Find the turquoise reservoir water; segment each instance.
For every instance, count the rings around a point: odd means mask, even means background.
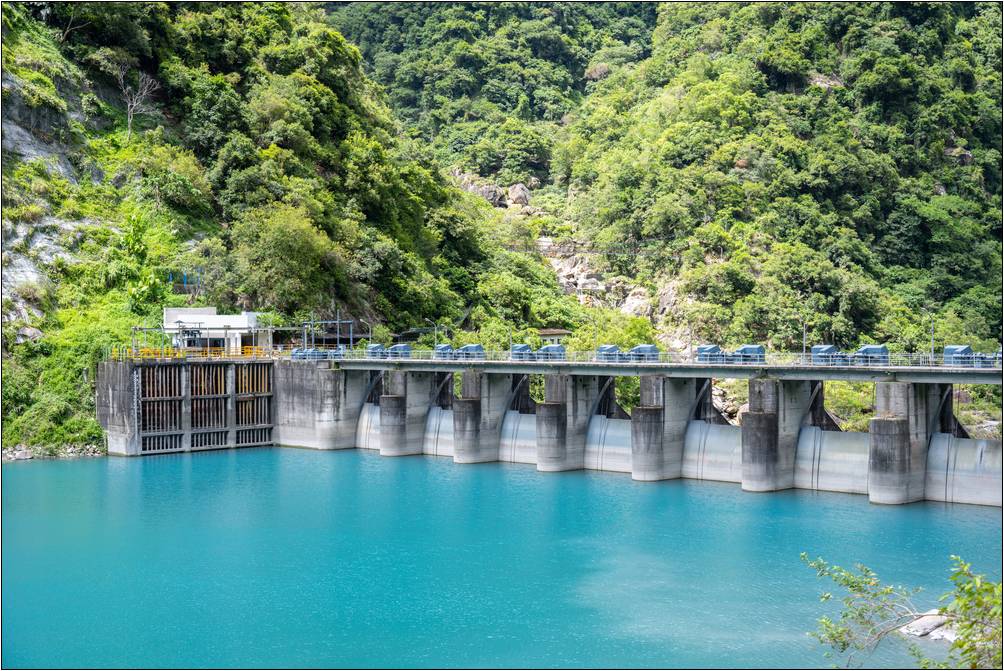
[[[828,587],[798,561],[801,550],[846,565],[861,560],[891,581],[923,586],[925,606],[946,590],[950,553],[962,554],[980,570],[1000,578],[1002,518],[1000,508],[922,504],[898,507],[873,506],[862,496],[811,493],[743,494],[736,485],[683,481],[644,484],[610,473],[539,474],[530,466],[492,464],[463,466],[432,457],[382,458],[374,453],[259,449],[187,455],[5,464],[2,468],[2,662],[4,667],[295,666],[827,666],[820,647],[805,635],[820,614],[819,592]],[[902,650],[881,650],[868,664],[902,664]]]

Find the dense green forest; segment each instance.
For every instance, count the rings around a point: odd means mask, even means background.
[[[603,81],[582,107],[556,154],[552,170],[579,192],[567,210],[584,235],[603,244],[635,240],[654,253],[635,260],[611,256],[610,264],[625,274],[677,280],[687,300],[676,313],[700,324],[705,337],[731,341],[751,339],[790,348],[801,342],[800,319],[808,320],[811,339],[850,347],[864,338],[893,343],[906,350],[925,349],[924,309],[936,312],[937,340],[955,338],[995,349],[1001,337],[1001,7],[996,4],[839,4],[662,5],[649,60]]]
[[[861,340],[884,341],[910,351],[923,348],[933,313],[938,343],[957,338],[995,350],[1001,338],[1001,8],[992,3],[902,4],[667,3],[662,5],[516,6],[491,12],[478,5],[353,5],[336,10],[333,21],[362,49],[395,110],[421,135],[434,137],[441,159],[506,183],[532,172],[550,180],[542,195],[554,219],[571,224],[559,230],[607,250],[603,268],[655,286],[672,285],[680,299],[660,326],[690,322],[703,338],[732,342],[754,340],[785,348],[800,347],[804,322],[811,340],[853,347]],[[466,149],[475,145],[478,156],[503,156],[512,143],[485,130],[472,145],[455,141],[454,129],[466,123],[471,110],[489,109],[516,123],[548,121],[546,108],[497,103],[492,73],[508,70],[515,57],[522,63],[526,96],[562,75],[570,90],[586,92],[578,106],[570,96],[560,108],[562,121],[547,135],[550,161],[538,169],[531,161],[523,172],[471,161]],[[584,48],[588,60],[549,56],[550,68],[538,66],[543,50],[537,37],[546,28],[556,45],[561,37],[571,55]],[[658,9],[657,27],[648,42],[652,9]],[[576,10],[581,29],[565,28]],[[493,48],[504,36],[508,50]]]
[[[93,370],[105,347],[127,341],[131,324],[157,324],[164,305],[201,304],[262,311],[277,325],[342,309],[378,323],[377,338],[433,320],[455,324],[454,340],[503,347],[509,336],[534,342],[536,327],[571,327],[573,347],[593,347],[599,338],[629,345],[658,338],[671,345],[689,337],[732,345],[754,340],[778,349],[800,349],[804,324],[810,341],[850,346],[880,340],[901,351],[925,351],[933,322],[938,347],[953,341],[996,350],[1001,337],[1001,8],[995,4],[702,4],[550,3],[254,4],[29,2],[3,4],[4,162],[3,442],[42,445],[101,440],[93,414]],[[540,235],[586,242],[594,271],[643,289],[654,307],[647,318],[586,306],[563,292],[545,257],[509,250]],[[533,208],[499,208],[460,188],[449,174],[457,170],[503,186],[529,184]],[[184,273],[201,277],[199,294],[174,294],[169,279]],[[845,406],[867,417],[862,391],[847,390]]]
[[[412,136],[430,141],[439,161],[508,183],[548,179],[555,136],[563,120],[577,109],[592,84],[615,69],[648,56],[657,5],[641,3],[389,3],[385,4],[351,3],[332,13],[332,22],[360,48],[375,80],[384,86],[389,103],[408,126]]]

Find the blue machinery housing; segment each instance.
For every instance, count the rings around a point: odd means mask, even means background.
[[[885,345],[865,345],[852,353],[842,352],[832,345],[816,345],[811,348],[810,363],[814,366],[882,366],[890,364],[890,355]],[[767,351],[762,345],[745,344],[731,352],[724,351],[717,345],[709,344],[696,347],[696,362],[703,364],[746,365],[766,364]],[[974,353],[969,345],[950,345],[943,349],[942,365],[948,367],[994,369],[1002,366],[1002,353]],[[650,344],[637,345],[624,353],[617,345],[605,344],[596,349],[593,361],[608,363],[630,363],[659,362],[661,353],[657,346]],[[535,351],[528,344],[513,344],[509,356],[510,361],[567,361],[568,357],[564,345],[546,345]],[[432,359],[441,361],[486,360],[486,354],[482,345],[471,344],[455,349],[449,344],[435,345]],[[293,360],[334,360],[345,359],[349,352],[343,344],[333,348],[295,348],[290,355]],[[387,347],[380,344],[369,344],[364,354],[366,359],[410,359],[412,355],[411,345],[397,344]]]

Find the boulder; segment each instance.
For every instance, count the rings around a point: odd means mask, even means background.
[[[530,191],[528,187],[520,182],[509,187],[508,192],[508,200],[509,204],[528,205],[530,200]]]
[[[931,640],[942,640],[950,642],[950,643],[955,641],[958,635],[956,630],[950,624],[946,624],[932,631],[927,638]]]
[[[33,327],[26,326],[19,329],[17,332],[15,340],[16,344],[21,344],[30,341],[35,341],[43,337],[44,333],[40,330]]]
[[[973,160],[971,152],[961,147],[952,147],[944,149],[943,154],[947,157],[951,157],[956,159],[960,165],[967,166],[971,164]]]
[[[919,637],[926,636],[946,623],[948,618],[939,614],[937,609],[928,610],[922,617],[900,628],[900,632],[904,634]]]

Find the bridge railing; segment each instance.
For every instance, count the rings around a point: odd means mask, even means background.
[[[684,352],[663,352],[640,355],[624,352],[600,355],[594,351],[580,352],[569,351],[560,356],[518,353],[515,357],[508,351],[485,351],[474,356],[460,355],[455,351],[448,357],[431,350],[412,350],[406,357],[385,349],[377,355],[362,348],[348,349],[330,345],[320,345],[306,350],[290,345],[232,348],[193,348],[151,347],[131,348],[127,346],[109,348],[105,358],[120,360],[190,359],[277,359],[288,358],[330,360],[369,360],[376,361],[399,360],[458,362],[500,362],[583,363],[614,367],[628,365],[643,367],[669,364],[737,368],[764,366],[772,367],[847,368],[871,367],[876,368],[930,368],[968,370],[972,368],[1002,370],[1001,356],[987,355],[962,359],[927,353],[892,353],[872,356],[847,354],[829,356],[784,352],[772,352],[761,355],[714,354],[701,356]]]

